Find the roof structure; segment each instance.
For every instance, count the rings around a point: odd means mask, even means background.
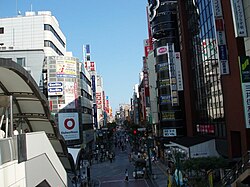
[[[197,136],[194,137],[185,137],[179,138],[175,140],[172,140],[171,142],[181,145],[188,148],[189,147],[205,142],[210,140],[214,138],[207,137]]]
[[[57,125],[51,118],[48,102],[46,97],[40,92],[38,87],[36,83],[30,74],[21,66],[10,59],[0,58],[0,96],[12,96],[13,100],[13,123],[16,124],[22,123],[22,126],[26,127],[27,132],[45,131],[45,132],[67,172],[71,172],[75,173],[75,167],[74,162],[72,156],[68,153],[66,144],[64,138],[59,134],[59,130]],[[0,104],[0,113],[3,113],[3,108]],[[0,101],[0,103],[5,103],[3,102]]]

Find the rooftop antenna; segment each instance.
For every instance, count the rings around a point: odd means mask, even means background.
[[[32,11],[32,3],[31,5],[31,13]]]

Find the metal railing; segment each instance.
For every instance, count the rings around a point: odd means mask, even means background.
[[[250,151],[249,151],[244,155],[242,157],[235,165],[231,170],[226,173],[218,185],[225,186],[234,183],[240,176],[242,174],[248,169],[250,169]]]

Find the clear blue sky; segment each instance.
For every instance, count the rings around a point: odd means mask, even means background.
[[[60,27],[67,39],[67,51],[72,51],[75,57],[82,59],[82,45],[90,44],[91,54],[91,60],[96,62],[97,71],[103,78],[106,95],[109,96],[110,104],[113,109],[113,113],[117,109],[120,103],[130,103],[133,91],[133,86],[139,82],[139,74],[142,69],[142,56],[144,55],[143,40],[147,38],[147,27],[146,10],[147,0],[63,0],[0,0],[0,17],[11,17],[16,15],[17,8],[23,15],[25,11],[30,11],[32,6],[32,11],[39,11],[48,10],[56,17],[60,25]]]

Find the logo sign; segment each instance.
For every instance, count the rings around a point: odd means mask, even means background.
[[[48,85],[48,96],[54,96],[63,95],[63,83],[61,82],[49,82]]]
[[[67,118],[66,120],[65,118],[64,124],[65,128],[69,130],[72,130],[75,126],[75,120],[72,118]]]
[[[162,55],[168,53],[168,49],[167,46],[162,46],[160,47],[159,47],[155,50],[157,50],[157,56]]]
[[[78,113],[59,113],[58,115],[59,129],[60,133],[64,138],[66,140],[75,140],[80,138],[79,133],[79,126]]]
[[[62,82],[49,82],[48,85],[50,87],[62,87],[63,83],[62,85]]]

